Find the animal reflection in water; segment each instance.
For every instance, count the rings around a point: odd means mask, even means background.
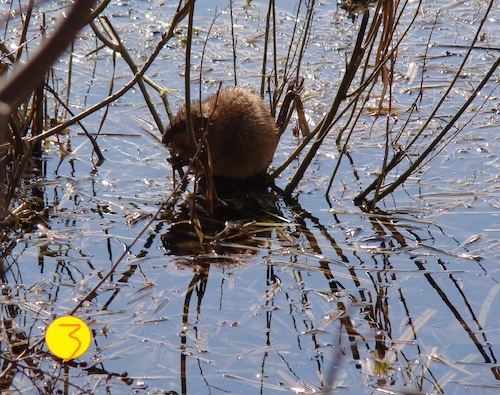
[[[266,191],[253,191],[251,196],[237,197],[231,200],[225,195],[223,201],[228,206],[222,206],[220,202],[215,216],[207,215],[200,206],[196,205],[196,197],[192,196],[184,200],[174,209],[167,214],[168,220],[172,225],[162,236],[162,244],[169,255],[187,256],[202,255],[206,257],[207,263],[224,266],[244,263],[244,255],[250,256],[263,247],[264,240],[270,237],[275,228],[275,224],[281,221],[282,216],[279,212],[276,193]],[[193,221],[193,206],[196,211],[196,221]]]

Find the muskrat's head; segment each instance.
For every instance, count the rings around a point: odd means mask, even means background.
[[[196,153],[197,148],[197,144],[195,146],[191,141],[187,130],[186,111],[184,107],[172,120],[169,126],[165,130],[162,140],[162,143],[169,148],[172,156],[172,163],[180,166],[187,165]],[[198,143],[202,137],[207,121],[206,117],[201,116],[192,110],[191,115],[196,141]]]

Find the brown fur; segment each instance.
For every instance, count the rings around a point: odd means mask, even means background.
[[[191,103],[191,112],[195,134],[199,141],[206,131],[211,156],[213,173],[215,177],[237,180],[242,180],[253,177],[265,171],[272,160],[278,141],[278,132],[275,122],[260,98],[240,88],[235,87],[223,90],[202,101],[200,114],[200,102]],[[179,158],[183,163],[187,163],[195,154],[195,147],[191,147],[186,124],[186,110],[184,106],[174,118],[164,134],[162,142],[168,146],[172,154]]]

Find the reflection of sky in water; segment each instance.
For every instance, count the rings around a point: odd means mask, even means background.
[[[360,188],[348,160],[344,160],[328,205],[322,194],[335,163],[336,149],[329,141],[309,170],[297,202],[278,198],[275,204],[284,220],[270,215],[268,222],[291,221],[287,226],[273,227],[267,234],[255,233],[260,242],[245,253],[232,254],[229,248],[217,256],[166,255],[160,237],[170,231],[172,219],[168,211],[144,233],[100,294],[81,310],[81,318],[91,318],[96,342],[81,360],[108,373],[127,371],[138,388],[143,380],[149,387],[180,391],[180,370],[185,369],[188,393],[203,393],[215,390],[251,393],[262,388],[261,393],[294,393],[289,387],[311,389],[327,384],[334,364],[336,383],[360,393],[371,393],[373,386],[419,388],[429,392],[465,392],[466,385],[497,385],[494,373],[498,343],[498,320],[493,312],[498,290],[496,283],[498,250],[498,146],[490,100],[456,140],[429,165],[420,179],[414,178],[379,207],[389,210],[389,215],[360,213],[350,202]],[[169,195],[172,187],[166,150],[143,132],[142,127],[156,133],[138,90],[133,90],[111,107],[98,142],[107,160],[94,171],[90,158],[91,146],[76,126],[71,128],[71,154],[58,166],[59,153],[54,142],[40,187],[51,215],[46,222],[20,239],[13,253],[9,285],[18,274],[24,287],[9,292],[26,310],[21,329],[72,309],[76,299],[86,294],[138,233],[148,218]],[[338,42],[354,35],[353,22],[341,20],[332,4],[323,4],[319,7],[303,71],[308,99],[304,104],[313,121],[317,121],[331,100],[342,73],[347,43]],[[461,60],[465,48],[441,46],[463,44],[473,29],[465,4],[445,8],[431,42],[442,44],[431,48],[423,85],[436,85],[425,89],[418,113],[424,120]],[[175,4],[156,5],[135,2],[110,8],[110,16],[134,56],[148,54],[159,37],[150,31],[166,29]],[[262,39],[258,37],[266,10],[265,4],[255,5],[245,19],[237,1],[238,77],[243,85],[258,88]],[[438,5],[426,5],[411,37],[398,53],[400,78],[395,83],[395,102],[399,126],[416,94],[404,78],[409,62],[420,63]],[[379,168],[386,117],[364,115],[351,145],[354,161],[364,186]],[[104,98],[108,89],[111,65],[108,52],[97,55],[95,78],[89,82],[90,64],[83,56],[75,62],[72,103],[90,105]],[[180,107],[183,95],[183,47],[175,39],[147,74],[163,85],[180,91],[171,95],[173,109]],[[207,46],[204,78],[231,80],[231,46],[227,43],[228,15],[221,15]],[[428,133],[430,139],[472,89],[498,52],[478,49],[438,120],[434,120]],[[201,48],[214,11],[201,12],[206,1],[197,3],[201,28],[194,49]],[[286,133],[276,157],[281,160],[294,147],[295,141]],[[131,75],[119,60],[115,88],[130,79]],[[89,131],[96,130],[103,112],[84,120]],[[98,379],[84,375],[73,382],[92,387]],[[205,266],[209,261],[231,260],[229,267]],[[128,391],[117,378],[109,380],[116,391]],[[497,26],[489,23],[488,37],[492,46]],[[284,17],[278,27],[284,31],[294,22]],[[465,243],[473,235],[482,235],[474,244]],[[279,186],[286,182],[289,172],[276,181]],[[159,112],[166,121],[159,99],[155,99]],[[203,90],[213,90],[217,86],[204,83]],[[245,43],[246,37],[257,37],[256,43]],[[420,84],[420,70],[411,86]],[[498,88],[492,81],[485,91]],[[225,244],[237,243],[229,237]]]

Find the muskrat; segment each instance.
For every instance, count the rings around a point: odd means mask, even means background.
[[[196,139],[200,142],[205,132],[211,159],[213,176],[220,178],[232,180],[244,180],[255,178],[265,172],[272,160],[278,141],[279,136],[277,127],[273,118],[267,110],[261,98],[241,88],[234,87],[221,90],[201,102],[193,102],[190,107],[191,116]],[[170,125],[165,130],[162,141],[170,150],[174,160],[183,165],[189,163],[195,154],[197,147],[193,147],[188,134],[186,120],[187,114],[185,105],[172,120]]]

